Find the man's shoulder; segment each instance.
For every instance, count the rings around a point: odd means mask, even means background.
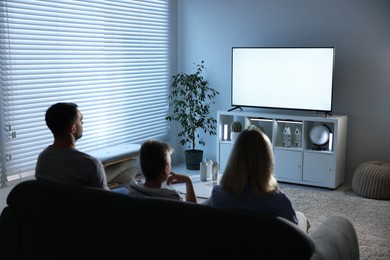
[[[54,146],[50,145],[44,149],[40,154],[39,157],[52,157],[65,158],[68,160],[72,160],[89,161],[94,163],[95,164],[101,164],[101,161],[95,157],[87,153],[86,153],[74,148],[55,148]]]
[[[78,160],[87,162],[92,163],[99,166],[104,167],[101,161],[97,158],[89,154],[76,150],[75,153],[75,161],[76,159]]]
[[[100,160],[93,156],[87,153],[80,151],[76,149],[73,151],[81,157],[84,157],[88,159],[95,160],[101,161]]]

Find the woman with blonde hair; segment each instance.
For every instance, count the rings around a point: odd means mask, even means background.
[[[256,129],[247,129],[241,132],[234,145],[225,169],[222,175],[219,185],[214,186],[211,196],[208,200],[207,204],[213,206],[227,208],[236,208],[252,210],[264,214],[282,217],[294,223],[307,232],[308,230],[308,223],[303,213],[295,211],[289,198],[281,191],[278,183],[274,176],[274,158],[272,145],[267,135],[261,131]]]

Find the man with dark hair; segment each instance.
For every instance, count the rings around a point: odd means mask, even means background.
[[[108,190],[107,179],[102,162],[96,158],[80,151],[76,150],[76,141],[82,137],[83,129],[83,115],[78,109],[77,104],[71,103],[56,103],[48,108],[45,115],[46,124],[53,134],[54,139],[53,143],[43,150],[38,157],[35,172],[35,176],[37,180],[44,180],[67,185],[78,186],[85,186],[102,188]]]
[[[186,196],[185,201],[197,203],[197,199],[194,190],[191,178],[186,175],[171,172],[171,155],[173,150],[169,144],[165,142],[157,140],[150,140],[143,143],[140,149],[140,160],[141,168],[144,178],[144,182],[136,179],[134,179],[130,182],[129,189],[129,195],[136,197],[155,197],[176,200],[184,200],[176,190],[170,184],[182,183],[186,183]]]

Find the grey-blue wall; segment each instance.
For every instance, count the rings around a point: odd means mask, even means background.
[[[346,181],[350,181],[357,166],[364,161],[379,160],[390,162],[390,115],[390,32],[390,1],[385,0],[238,0],[180,0],[171,2],[177,5],[175,21],[177,27],[173,26],[173,56],[177,62],[173,67],[173,72],[193,72],[193,63],[204,60],[207,68],[205,77],[221,94],[217,99],[212,113],[216,116],[217,110],[230,110],[231,58],[231,47],[236,46],[308,46],[319,47],[336,46],[336,56],[334,86],[333,114],[344,114],[349,116],[348,125]],[[207,144],[204,148],[206,158],[216,159],[216,137],[206,136]],[[182,149],[175,134],[175,125],[172,130],[170,143],[175,147],[174,162],[183,161]]]

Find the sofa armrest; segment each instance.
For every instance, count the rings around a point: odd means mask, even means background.
[[[0,217],[0,242],[1,252],[0,254],[2,259],[22,260],[22,236],[21,225],[19,217],[16,211],[8,206],[2,210]]]
[[[330,216],[316,229],[310,235],[315,244],[315,251],[311,259],[314,260],[336,259],[341,260],[345,259],[352,260],[358,260],[360,257],[358,241],[356,231],[351,221],[344,217],[340,216]]]

